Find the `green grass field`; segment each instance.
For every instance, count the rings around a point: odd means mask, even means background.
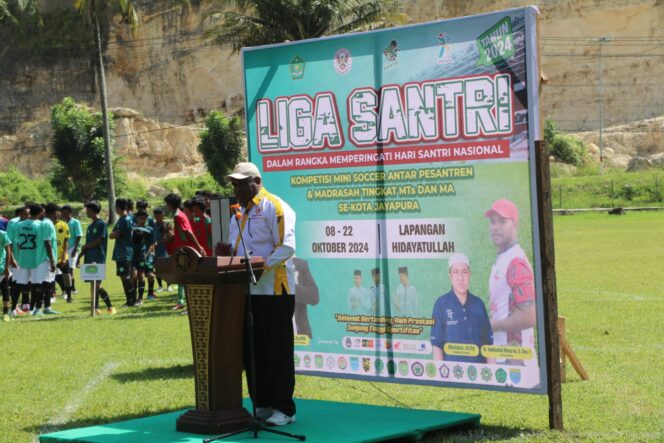
[[[306,377],[298,377],[296,392],[298,398],[325,399],[396,406],[400,403],[412,408],[475,412],[483,415],[480,429],[426,436],[426,442],[453,441],[520,440],[664,441],[664,388],[664,290],[662,286],[664,255],[664,213],[630,213],[622,218],[596,214],[555,217],[559,305],[560,314],[567,317],[567,337],[591,377],[585,383],[568,366],[568,382],[563,385],[563,404],[566,432],[560,433],[548,431],[547,397],[459,389],[419,387]],[[144,416],[185,408],[195,402],[187,319],[170,310],[177,294],[160,293],[159,300],[131,310],[121,309],[115,317],[88,318],[88,288],[79,282],[79,293],[73,305],[67,305],[60,299],[53,307],[63,313],[55,318],[22,319],[0,324],[1,360],[0,399],[0,442],[32,442],[42,432]],[[117,307],[123,299],[118,279],[113,276],[106,284]]]

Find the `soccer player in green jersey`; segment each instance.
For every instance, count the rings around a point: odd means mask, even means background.
[[[28,312],[29,306],[29,288],[26,286],[18,285],[15,280],[15,276],[18,265],[13,257],[10,263],[9,263],[11,275],[9,281],[10,291],[12,302],[11,316],[16,316],[23,315]],[[29,217],[29,209],[26,205],[22,207],[17,208],[15,212],[15,217],[9,220],[6,231],[10,241],[12,242],[12,252],[14,256],[17,245],[15,238],[16,226],[22,221]],[[24,305],[25,311],[21,309],[17,309],[19,294],[22,294],[22,304]]]
[[[12,260],[12,253],[11,242],[6,232],[1,230],[0,231],[0,290],[2,294],[3,306],[3,321],[10,321],[9,311],[10,309],[10,305],[9,286],[8,286],[10,274],[9,264]]]
[[[18,265],[16,272],[15,279],[18,285],[31,285],[32,298],[30,303],[33,315],[42,315],[40,309],[44,293],[49,292],[51,275],[55,270],[55,264],[54,245],[56,244],[55,229],[51,224],[45,228],[40,227],[45,221],[39,221],[44,209],[38,204],[29,204],[30,217],[17,225],[14,235],[16,244],[15,258]]]
[[[133,249],[131,240],[133,229],[133,218],[128,213],[129,204],[127,200],[122,198],[117,198],[115,205],[115,210],[119,218],[108,238],[115,240],[112,258],[116,263],[116,274],[121,280],[124,290],[126,298],[126,302],[125,306],[134,307],[136,300],[136,288],[132,280],[132,269]]]
[[[58,262],[57,237],[57,231],[54,224],[57,223],[60,209],[58,205],[54,203],[48,203],[45,207],[44,216],[39,227],[38,247],[37,251],[39,267],[40,271],[34,281],[39,282],[41,277],[41,290],[38,294],[35,310],[38,314],[43,301],[44,307],[44,314],[59,314],[51,308],[52,297],[54,294],[54,284],[56,272],[56,263]],[[63,251],[67,250],[63,243]]]

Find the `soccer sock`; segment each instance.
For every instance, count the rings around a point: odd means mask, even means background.
[[[127,276],[122,279],[123,288],[125,293],[127,304],[129,306],[133,306],[135,302],[136,293],[136,289],[132,282],[131,277]]]
[[[22,304],[25,305],[30,305],[30,308],[33,309],[32,300],[35,299],[36,295],[33,290],[31,285],[27,284],[29,285],[22,285],[21,294],[22,292]]]
[[[21,292],[21,286],[23,285],[19,285],[15,282],[11,288],[11,289],[12,311],[16,309],[17,308],[19,296]]]
[[[145,287],[145,279],[140,279],[137,281],[138,285],[138,300],[142,300],[143,298]]]
[[[54,288],[54,282],[43,282],[41,288],[42,291],[44,295],[43,297],[44,303],[44,307],[47,309],[51,307],[51,298],[53,294]]]
[[[108,293],[104,288],[99,288],[98,292],[97,290],[98,297],[102,297],[101,298],[109,309],[112,307],[112,304]]]
[[[7,278],[6,278],[1,282],[0,283],[0,290],[2,294],[3,306],[3,314],[8,314],[9,311],[10,301],[9,287]]]
[[[76,291],[75,282],[73,271],[73,269],[70,269],[69,272],[71,276],[71,283],[70,294],[72,291]]]
[[[185,295],[184,286],[182,285],[178,285],[178,300],[179,304],[184,305],[185,303]]]
[[[35,284],[31,284],[30,287],[31,297],[31,301],[30,306],[31,310],[37,309],[41,309],[44,295],[40,285]]]
[[[158,277],[157,276],[157,280],[156,278],[158,285],[158,287],[161,289],[163,287],[162,283],[162,279]]]
[[[154,287],[155,279],[150,277],[148,277],[148,296],[150,296],[150,295],[154,296]]]
[[[55,281],[59,286],[62,292],[66,291],[65,290],[64,288],[64,284],[63,275],[62,274],[55,276]]]

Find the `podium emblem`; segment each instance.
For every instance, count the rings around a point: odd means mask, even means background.
[[[179,271],[183,272],[187,271],[190,267],[191,263],[191,258],[187,251],[183,249],[176,250],[174,255],[176,266]]]

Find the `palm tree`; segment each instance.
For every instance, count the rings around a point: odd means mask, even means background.
[[[236,54],[243,47],[320,37],[326,35],[337,34],[384,27],[403,22],[404,16],[398,12],[398,4],[396,0],[208,0],[219,6],[234,9],[221,11],[213,11],[208,18],[213,23],[206,35],[222,46],[230,46]]]
[[[18,22],[17,16],[21,14],[37,15],[39,7],[39,0],[0,0],[0,22],[7,20],[10,20],[16,23]]]

